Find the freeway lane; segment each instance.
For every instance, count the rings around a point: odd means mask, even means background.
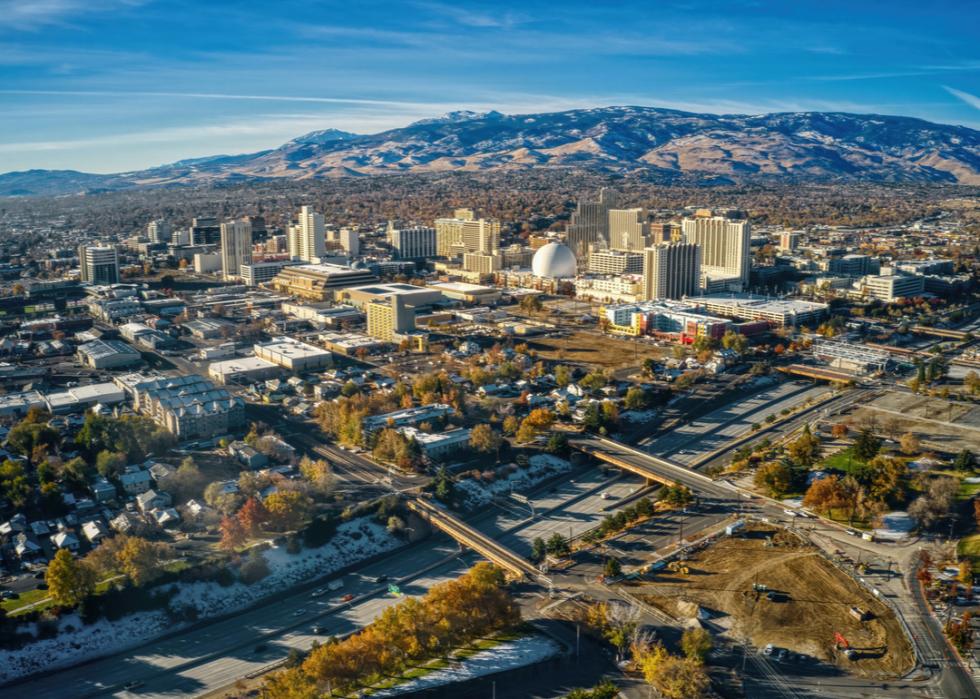
[[[827,386],[803,386],[790,382],[767,389],[740,402],[729,404],[657,438],[644,440],[644,447],[654,454],[666,457],[685,465],[695,460],[699,454],[719,448],[726,443],[751,431],[753,423],[763,424],[766,417],[771,414],[778,416],[781,410],[793,407],[811,399],[819,398],[828,392]]]

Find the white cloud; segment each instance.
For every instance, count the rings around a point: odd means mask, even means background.
[[[0,0],[0,29],[31,30],[50,25],[63,23],[75,16],[96,12],[105,12],[143,5],[145,0]]]
[[[943,87],[947,92],[956,97],[968,105],[976,109],[980,110],[980,97],[967,92],[963,91],[944,85]]]

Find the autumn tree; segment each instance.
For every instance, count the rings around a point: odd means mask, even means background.
[[[248,536],[238,517],[225,515],[220,522],[221,539],[219,545],[222,549],[230,551],[235,550],[243,544]]]
[[[684,654],[687,658],[704,663],[713,646],[711,634],[701,627],[694,627],[688,629],[683,632],[681,640],[681,647]]]
[[[920,453],[920,440],[913,432],[905,432],[900,439],[900,447],[903,453],[907,455],[914,455]]]
[[[93,568],[83,561],[77,560],[67,549],[59,549],[50,563],[45,574],[45,581],[48,586],[50,595],[56,604],[73,608],[93,592],[96,580],[96,574]]]
[[[877,437],[871,428],[866,427],[860,431],[854,443],[853,451],[856,458],[865,462],[869,461],[877,455],[880,450],[882,444],[881,439]]]
[[[809,426],[807,424],[799,437],[788,445],[787,452],[794,462],[805,469],[811,468],[816,461],[820,458],[821,452],[821,442],[819,438],[811,433]]]
[[[329,494],[333,489],[335,481],[329,462],[323,459],[315,460],[305,456],[300,461],[299,468],[301,473],[316,494],[323,495]]]
[[[489,424],[482,423],[473,427],[471,431],[469,442],[471,448],[480,453],[494,453],[498,451],[501,445],[502,441],[500,434],[493,429]]]
[[[837,477],[832,475],[814,481],[807,490],[803,500],[803,505],[819,513],[830,514],[834,509],[846,507],[848,503],[848,494]]]
[[[238,512],[237,517],[245,532],[250,536],[254,536],[258,534],[261,529],[270,519],[270,514],[262,500],[258,497],[252,496],[244,503]]]
[[[765,490],[771,497],[780,497],[789,491],[792,485],[793,475],[789,466],[779,461],[771,461],[761,465],[757,470],[754,479],[755,485]]]
[[[832,436],[836,439],[841,439],[847,436],[849,429],[846,423],[836,423],[831,427],[831,432]]]
[[[304,523],[313,515],[313,503],[311,498],[304,493],[294,490],[280,490],[266,497],[265,504],[272,523],[279,531],[295,529]]]

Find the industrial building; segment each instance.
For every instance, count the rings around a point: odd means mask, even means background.
[[[330,351],[287,337],[276,337],[271,342],[253,345],[255,356],[264,360],[295,372],[303,372],[332,366],[333,362]]]

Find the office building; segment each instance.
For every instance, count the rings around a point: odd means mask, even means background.
[[[302,342],[287,336],[273,338],[270,342],[253,345],[254,356],[295,372],[300,372],[318,369],[332,366],[333,362],[331,352],[307,343]]]
[[[112,246],[95,246],[82,244],[78,251],[81,281],[93,284],[114,284],[119,283],[119,267],[117,249]]]
[[[616,192],[610,189],[602,188],[597,201],[579,201],[575,210],[572,214],[566,232],[566,243],[579,257],[587,254],[589,245],[599,241],[609,244],[609,210],[615,207],[618,202],[618,196]]]
[[[749,295],[738,297],[725,295],[716,297],[712,296],[702,296],[689,300],[694,304],[716,315],[750,321],[764,321],[774,327],[794,327],[802,325],[815,325],[826,315],[828,304],[791,299],[773,299],[766,297]]]
[[[883,275],[879,276],[864,276],[856,285],[862,295],[890,303],[905,298],[919,296],[924,292],[925,279],[921,276],[915,275]]]
[[[358,233],[354,230],[349,228],[342,228],[339,233],[339,242],[342,248],[348,257],[356,257],[360,250],[359,246],[360,240]]]
[[[318,262],[326,253],[326,244],[324,220],[322,215],[314,211],[308,206],[303,206],[298,214],[297,221],[289,226],[288,233],[288,253],[292,259],[308,262]]]
[[[437,256],[450,257],[459,253],[453,249],[462,247],[462,226],[464,222],[475,220],[475,212],[471,209],[461,208],[455,210],[453,217],[438,219],[433,223],[436,233],[436,240]]]
[[[501,255],[476,252],[467,252],[463,254],[462,270],[469,272],[473,272],[483,275],[489,275],[503,268]]]
[[[220,253],[208,253],[202,252],[193,254],[193,268],[196,273],[200,274],[204,274],[222,271],[223,267],[223,255]]]
[[[236,279],[240,276],[240,266],[251,263],[252,257],[252,232],[250,220],[246,218],[222,223],[220,227],[221,243],[221,268],[225,280]]]
[[[634,208],[630,209],[613,209],[609,210],[608,243],[610,250],[641,251],[649,245],[650,230],[645,208]]]
[[[796,250],[799,244],[800,236],[799,232],[789,231],[782,231],[779,235],[779,250],[786,252],[792,252]]]
[[[436,242],[436,254],[445,257],[458,257],[467,252],[493,253],[499,248],[500,222],[495,219],[476,219],[472,209],[457,209],[454,213],[454,218],[439,219],[435,220]]]
[[[241,281],[247,286],[253,287],[265,283],[270,282],[280,271],[286,267],[301,264],[300,262],[289,260],[278,260],[272,261],[254,262],[242,264],[239,269]]]
[[[163,219],[159,219],[150,222],[147,226],[147,236],[150,242],[155,244],[162,243],[170,243],[172,232],[169,223]]]
[[[367,317],[367,334],[385,342],[394,342],[397,335],[415,331],[415,311],[406,304],[404,296],[396,294],[385,300],[378,299],[367,303],[365,308]]]
[[[390,242],[396,257],[402,259],[423,259],[435,257],[437,253],[437,234],[435,228],[423,226],[414,226],[409,228],[391,229],[389,235]]]
[[[332,300],[335,290],[353,286],[370,284],[378,281],[378,277],[367,270],[332,264],[297,264],[282,268],[271,283],[274,290],[302,298],[318,301]]]
[[[216,219],[212,217],[194,217],[192,221],[189,244],[194,245],[216,245],[220,243],[220,227]]]
[[[878,260],[867,255],[857,254],[851,254],[840,257],[830,259],[827,264],[828,271],[833,275],[852,277],[858,277],[871,274],[877,274],[880,268],[880,264]]]
[[[700,245],[701,276],[710,280],[724,279],[729,290],[742,290],[748,286],[751,262],[750,245],[751,228],[747,221],[735,220],[720,216],[703,216],[691,218],[685,218],[682,223],[684,242]],[[702,286],[709,285],[703,278]]]
[[[634,274],[642,274],[644,254],[640,252],[632,252],[609,250],[600,250],[589,253],[588,262],[588,272],[594,274],[611,275]]]
[[[650,223],[650,244],[653,245],[663,242],[681,242],[682,238],[682,233],[680,224],[671,222]]]
[[[648,300],[661,299],[678,299],[698,293],[701,264],[701,252],[699,246],[691,243],[661,243],[644,249],[643,276],[644,298]]]

